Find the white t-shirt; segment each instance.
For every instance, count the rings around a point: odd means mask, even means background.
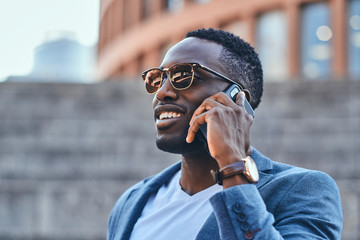
[[[141,215],[135,225],[130,238],[132,240],[189,240],[194,239],[213,210],[209,200],[209,198],[219,191],[222,191],[222,187],[216,184],[206,189],[191,196],[186,193],[181,189],[180,182],[181,171],[178,171],[173,177],[168,184],[161,187],[158,192],[151,195],[143,210]]]

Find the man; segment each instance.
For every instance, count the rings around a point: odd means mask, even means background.
[[[248,101],[255,110],[260,102],[262,93],[262,69],[257,55],[252,47],[236,36],[220,30],[208,29],[201,29],[187,34],[186,38],[178,43],[169,50],[163,60],[160,67],[147,70],[143,74],[146,90],[154,95],[153,102],[155,124],[157,132],[156,143],[160,150],[181,154],[181,161],[155,176],[146,179],[125,192],[115,205],[109,220],[108,239],[204,239],[208,240],[221,239],[340,239],[342,226],[342,216],[339,193],[336,185],[332,179],[324,173],[289,166],[271,161],[250,145],[250,129],[253,118],[245,108]],[[242,90],[233,101],[224,91],[235,83]],[[200,130],[200,126],[205,126],[206,132]]]

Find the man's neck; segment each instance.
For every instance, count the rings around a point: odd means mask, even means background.
[[[182,156],[182,162],[181,169],[182,171],[180,183],[184,191],[190,195],[193,195],[215,184],[214,180],[211,174],[211,170],[218,170],[218,165],[215,159],[214,159],[206,153],[187,154]]]

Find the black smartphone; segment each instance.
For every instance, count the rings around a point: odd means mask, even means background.
[[[241,92],[241,90],[239,86],[235,84],[232,85],[224,91],[234,102],[236,101],[236,97],[239,92]],[[245,97],[244,106],[246,111],[254,118],[255,116],[254,110],[252,108],[250,104],[246,98]]]
[[[208,151],[207,138],[207,127],[206,123],[200,126],[199,130],[196,134],[196,135],[198,139],[204,146]],[[233,84],[224,91],[234,102],[236,101],[236,97],[239,92],[241,92],[241,90],[238,85],[234,84]],[[244,106],[246,111],[253,117],[255,116],[254,111],[249,103],[245,97]]]

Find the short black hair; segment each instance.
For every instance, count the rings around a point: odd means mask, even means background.
[[[225,66],[230,75],[229,77],[235,81],[239,82],[244,88],[249,90],[251,94],[251,106],[255,109],[260,103],[263,91],[263,73],[261,63],[257,54],[251,45],[239,37],[229,32],[217,29],[210,28],[208,29],[200,29],[188,32],[184,38],[193,37],[215,42],[223,46],[222,50],[219,57],[220,62]]]

